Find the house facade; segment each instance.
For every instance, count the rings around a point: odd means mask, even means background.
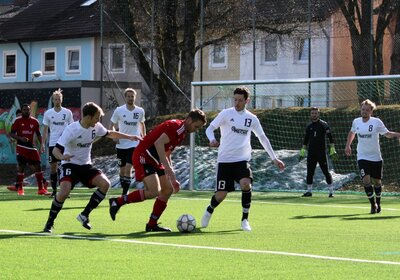
[[[141,102],[142,86],[139,74],[134,63],[127,52],[127,43],[120,43],[120,38],[105,37],[100,40],[100,23],[98,2],[91,0],[39,0],[35,1],[22,1],[21,6],[10,6],[10,10],[3,12],[0,16],[0,144],[1,148],[0,163],[15,163],[15,149],[7,137],[12,123],[15,118],[15,111],[24,103],[31,104],[32,114],[41,122],[44,112],[52,106],[51,95],[54,90],[61,88],[64,94],[64,105],[73,111],[75,120],[80,118],[82,104],[91,101],[95,102],[101,106],[105,113],[103,124],[107,126],[112,113],[116,106],[124,103],[123,90],[128,87],[134,88],[138,91],[137,104]],[[103,64],[101,61],[103,51]]]

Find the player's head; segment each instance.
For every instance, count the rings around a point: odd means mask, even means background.
[[[369,119],[371,116],[373,112],[376,108],[376,104],[370,100],[368,98],[361,103],[361,114],[362,118],[367,119]]]
[[[243,86],[235,89],[233,93],[234,97],[234,106],[237,111],[241,111],[245,109],[246,105],[247,104],[249,100],[250,92],[248,88]]]
[[[125,100],[128,105],[134,105],[136,97],[136,91],[132,88],[127,88],[126,90],[125,88],[124,94]]]
[[[62,103],[63,99],[63,96],[62,91],[60,88],[58,89],[57,90],[53,92],[52,97],[52,101],[55,107],[60,107]]]
[[[204,126],[207,122],[205,113],[202,110],[198,109],[192,109],[187,116],[185,120],[185,129],[187,133],[197,132],[198,130]]]
[[[24,117],[29,117],[30,115],[31,109],[29,104],[26,103],[22,105],[21,108],[21,116]]]
[[[94,125],[98,122],[99,122],[101,117],[104,116],[104,112],[103,112],[102,108],[93,102],[89,102],[84,105],[82,110],[83,118],[84,118],[88,121],[90,126],[94,127]]]
[[[310,116],[312,121],[317,121],[319,119],[320,113],[319,108],[315,107],[312,107],[310,110]]]

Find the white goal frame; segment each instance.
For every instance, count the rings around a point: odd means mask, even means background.
[[[336,77],[310,78],[288,79],[255,80],[242,80],[220,81],[214,81],[192,82],[191,85],[191,109],[196,108],[195,99],[195,87],[202,87],[222,85],[226,86],[241,85],[249,85],[272,84],[312,84],[319,83],[336,82],[359,81],[400,80],[400,75],[376,75],[374,76],[358,76]],[[189,186],[189,190],[194,190],[195,179],[194,178],[194,157],[195,139],[195,135],[192,133],[190,136],[190,155]]]

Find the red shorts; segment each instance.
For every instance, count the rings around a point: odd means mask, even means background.
[[[34,148],[22,147],[24,146],[17,145],[16,148],[17,159],[23,163],[31,163],[29,164],[36,163],[40,162],[40,156],[38,150]]]
[[[135,177],[136,181],[143,181],[144,178],[150,175],[157,173],[158,177],[159,176],[165,175],[165,170],[164,166],[160,163],[158,163],[154,160],[147,154],[144,152],[139,152],[136,148],[135,150],[132,159],[133,165],[135,172]]]

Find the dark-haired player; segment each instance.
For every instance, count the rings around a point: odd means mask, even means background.
[[[189,133],[196,132],[206,124],[206,116],[201,110],[193,109],[184,120],[169,120],[162,123],[149,132],[139,144],[136,148],[133,155],[133,163],[135,171],[135,176],[137,181],[143,181],[145,187],[117,198],[112,198],[109,200],[110,206],[109,212],[112,220],[115,220],[116,215],[122,205],[140,202],[157,197],[149,220],[145,228],[146,232],[159,231],[172,231],[168,228],[160,226],[157,222],[160,217],[167,206],[168,200],[174,191],[179,191],[179,183],[174,172],[171,159],[171,153],[177,145],[181,143]]]
[[[249,162],[251,158],[251,131],[256,135],[264,148],[277,167],[281,170],[285,169],[285,164],[276,157],[269,140],[266,136],[257,117],[246,109],[246,104],[248,104],[250,92],[247,87],[239,87],[234,90],[233,95],[234,107],[223,110],[217,116],[210,124],[206,131],[210,147],[219,147],[218,152],[218,157],[217,180],[215,188],[215,194],[212,196],[210,204],[207,208],[202,218],[201,223],[202,227],[207,227],[215,209],[226,197],[228,193],[235,190],[234,186],[235,182],[239,182],[242,192],[242,212],[241,226],[244,231],[251,231],[251,227],[248,221],[249,210],[251,203],[251,194],[252,172],[250,168]],[[214,131],[220,127],[221,137],[219,143],[215,138]]]
[[[89,215],[101,202],[105,197],[110,186],[110,182],[106,175],[99,170],[91,165],[91,152],[92,144],[97,137],[107,137],[113,139],[129,139],[133,141],[142,139],[138,136],[125,134],[115,131],[108,131],[100,122],[100,117],[104,115],[102,110],[96,103],[90,102],[85,104],[82,110],[82,119],[67,126],[53,150],[53,154],[57,159],[61,160],[60,173],[60,190],[54,198],[49,212],[49,216],[44,228],[43,232],[51,232],[56,218],[63,206],[64,202],[68,197],[71,191],[79,181],[89,188],[93,188],[97,187],[83,211],[77,216],[77,220],[87,229],[92,229],[89,220]]]
[[[18,171],[16,181],[16,189],[19,196],[24,195],[23,183],[24,177],[24,171],[28,164],[33,166],[38,187],[38,195],[50,195],[46,188],[48,183],[44,179],[41,167],[40,154],[34,143],[35,134],[40,146],[42,141],[41,133],[39,127],[39,123],[37,119],[31,116],[31,109],[29,104],[23,104],[21,108],[21,116],[16,118],[11,128],[10,136],[17,141],[16,150],[18,166]]]

